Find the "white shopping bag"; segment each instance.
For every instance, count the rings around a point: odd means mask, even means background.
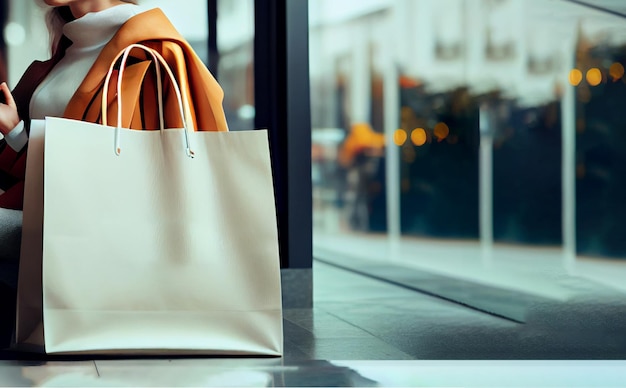
[[[156,131],[138,131],[57,118],[46,118],[44,159],[42,280],[44,344],[46,353],[276,355],[282,355],[282,314],[277,229],[267,131],[221,132],[195,132],[185,128]],[[175,82],[165,62],[151,49],[140,47],[150,52]],[[120,79],[128,52],[139,45],[132,45],[123,55]],[[18,330],[18,341],[29,336],[25,330]],[[188,111],[181,98],[181,115]],[[33,335],[27,342],[38,342]],[[36,323],[29,326],[36,333]]]

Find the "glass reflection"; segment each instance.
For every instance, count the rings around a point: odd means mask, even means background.
[[[331,0],[310,0],[311,79],[313,134],[314,217],[314,249],[348,253],[353,257],[396,262],[509,286],[512,273],[526,272],[530,279],[524,287],[536,291],[543,280],[547,290],[549,281],[537,274],[553,271],[581,274],[619,287],[618,282],[599,269],[600,258],[626,259],[626,205],[620,200],[626,190],[624,119],[620,106],[625,100],[626,28],[621,17],[581,5],[558,0],[542,1],[503,0],[343,1],[340,8]],[[486,273],[493,265],[509,274],[489,277]],[[525,263],[512,258],[528,256],[532,251],[532,258]],[[399,209],[400,217],[392,217],[394,207]],[[626,276],[626,264],[617,272]]]

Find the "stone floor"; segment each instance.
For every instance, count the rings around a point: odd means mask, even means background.
[[[392,283],[316,261],[314,265],[314,306],[310,309],[284,309],[284,358],[83,359],[73,360],[34,358],[18,360],[10,353],[0,353],[0,386],[344,386],[514,386],[607,387],[626,386],[626,300],[618,294],[568,301],[541,299],[538,303],[525,304],[527,312],[522,323]],[[411,274],[410,270],[397,267],[405,278]],[[503,294],[502,299],[513,298],[508,294]]]

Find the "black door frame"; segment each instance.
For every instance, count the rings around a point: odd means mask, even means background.
[[[281,269],[312,269],[312,194],[311,171],[311,130],[310,107],[308,12],[308,0],[255,0],[254,10],[255,16],[254,66],[255,100],[256,117],[255,128],[268,128],[274,177],[281,262]],[[217,0],[208,0],[209,26],[209,68],[218,79],[219,52],[217,42]]]

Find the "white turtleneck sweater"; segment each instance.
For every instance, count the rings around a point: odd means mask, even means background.
[[[138,6],[130,3],[112,7],[99,12],[89,13],[80,18],[66,24],[63,29],[63,33],[72,41],[72,45],[67,49],[65,54],[35,91],[31,99],[29,110],[31,119],[43,119],[47,116],[54,117],[62,117],[68,103],[91,68],[103,48],[127,20],[144,10]],[[6,137],[7,144],[16,151],[22,150],[28,140],[22,120]]]

